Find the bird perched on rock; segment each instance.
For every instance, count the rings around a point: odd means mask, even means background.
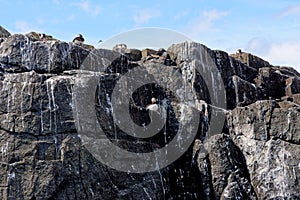
[[[156,100],[157,99],[153,97],[152,99],[151,97],[151,104],[147,105],[146,109],[154,111],[158,111],[158,105]]]
[[[160,48],[157,52],[156,55],[162,56],[166,51],[164,48]]]
[[[73,40],[74,43],[83,43],[85,40],[81,34],[78,34],[78,36],[77,34]]]

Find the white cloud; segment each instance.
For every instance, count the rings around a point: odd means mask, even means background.
[[[245,49],[247,52],[254,52],[258,55],[266,55],[268,52],[270,48],[270,43],[264,38],[255,37],[250,40],[246,46]]]
[[[286,8],[277,16],[282,17],[283,17],[291,15],[300,15],[300,5],[292,5],[294,6],[290,6]]]
[[[161,15],[160,11],[156,10],[146,9],[145,10],[141,10],[137,11],[135,15],[133,17],[134,22],[138,25],[144,24],[148,22],[149,20],[153,18],[158,17]]]
[[[288,40],[281,42],[271,42],[266,39],[262,38],[252,38],[245,46],[245,51],[262,58],[263,59],[267,61],[271,64],[277,66],[275,65],[282,66],[287,66],[295,68],[299,73],[300,71],[300,58],[299,54],[300,50],[300,40],[294,41]]]
[[[224,18],[225,17],[229,14],[229,12],[223,11],[218,11],[214,9],[213,10],[207,11],[202,12],[200,16],[196,18],[191,20],[185,28],[184,32],[191,36],[192,37],[196,37],[200,34],[204,32],[216,31],[217,30],[214,25],[216,21],[217,21]]]
[[[71,4],[80,8],[85,12],[90,15],[95,16],[96,16],[100,13],[101,9],[101,7],[97,5],[93,5],[88,1],[83,1],[74,3]]]
[[[267,58],[271,63],[275,65],[279,65],[290,66],[296,68],[300,73],[300,58],[299,54],[300,50],[300,41],[286,41],[288,42],[276,43],[272,44],[270,47],[269,51],[266,56],[266,60]]]
[[[43,31],[29,24],[29,23],[25,21],[16,21],[15,26],[16,32],[21,33],[26,33],[34,31],[37,32],[41,32]]]

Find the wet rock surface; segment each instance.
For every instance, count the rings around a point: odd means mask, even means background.
[[[214,51],[198,43],[188,42],[173,45],[164,51],[147,49],[142,51],[135,49],[126,49],[121,52],[95,48],[89,45],[63,42],[48,36],[35,33],[11,35],[1,28],[0,60],[0,199],[298,199],[300,191],[300,145],[300,74],[292,68],[271,66],[268,62],[250,54],[241,52],[231,56],[222,51]],[[174,151],[182,153],[176,161],[161,169],[158,165],[160,161],[155,159],[142,163],[134,163],[134,157],[126,157],[127,160],[133,160],[133,169],[126,171],[119,171],[101,163],[85,144],[82,133],[93,141],[105,141],[99,149],[121,168],[127,166],[117,158],[119,152],[113,152],[105,146],[107,139],[118,147],[140,154],[159,150],[176,138]],[[146,127],[156,115],[145,108],[153,96],[157,98],[159,106],[163,109],[165,123],[155,136],[144,138],[134,137],[139,133],[140,127]],[[114,113],[121,113],[129,110],[128,132],[123,131]],[[221,131],[211,133],[208,128],[215,116],[226,119],[224,124],[220,119]],[[128,102],[125,110],[113,110],[113,92],[115,88],[121,95],[117,95],[116,102]],[[214,108],[214,100],[212,95],[220,97],[226,93],[226,99],[216,99],[227,104],[226,108]],[[157,167],[151,172],[133,173],[138,164],[142,167]],[[215,87],[213,82],[221,79],[224,84],[224,92]],[[143,81],[147,83],[131,91],[130,85]],[[104,133],[101,137],[93,134],[101,127]],[[187,145],[182,145],[185,140],[192,141]],[[117,85],[125,76],[129,78]],[[161,85],[151,82],[154,78]],[[217,73],[208,64],[216,67]],[[141,70],[137,73],[133,71],[137,69]]]

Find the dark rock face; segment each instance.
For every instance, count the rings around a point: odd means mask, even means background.
[[[222,51],[213,51],[198,43],[188,42],[171,46],[161,55],[156,55],[157,51],[147,49],[143,51],[128,48],[121,54],[115,51],[94,48],[87,45],[62,42],[54,39],[50,36],[40,36],[33,33],[25,35],[11,35],[0,27],[3,40],[0,44],[0,169],[0,199],[298,199],[300,188],[299,180],[300,158],[300,74],[291,68],[271,66],[268,62],[250,54],[243,53],[231,56]],[[90,138],[104,140],[93,136],[94,128],[100,126],[113,144],[133,152],[145,153],[158,150],[172,141],[181,129],[185,129],[184,135],[177,140],[175,151],[180,149],[183,138],[192,139],[192,143],[177,160],[164,168],[144,173],[134,173],[115,170],[100,162],[84,143],[80,131],[84,130]],[[152,115],[145,108],[152,96],[158,97],[158,104],[166,107],[166,124],[156,136],[144,139],[134,137],[138,129],[133,126],[128,131],[134,135],[126,134],[114,119],[111,101],[114,87],[120,90],[121,95],[116,100],[122,103],[129,92],[130,84],[147,80],[152,78],[160,81],[164,86],[150,83],[142,86],[134,91],[125,110],[129,109],[132,121],[140,126],[150,124]],[[225,124],[220,120],[222,129],[218,132],[210,133],[208,128],[214,116],[226,116]],[[212,93],[216,96],[226,95],[227,108],[213,108]],[[221,92],[216,86],[209,90],[210,83],[219,79],[223,80],[225,90]],[[210,66],[201,66],[211,59],[221,75],[210,71]],[[75,104],[76,97],[92,103],[89,105]],[[101,150],[109,156],[118,156],[117,152],[111,152],[103,146]],[[92,80],[98,80],[94,91],[90,91],[88,85]],[[134,76],[133,71],[138,68],[142,69],[143,77]],[[122,84],[116,87],[117,82],[125,75],[130,78]],[[83,112],[78,120],[74,114],[79,110]],[[187,105],[194,105],[189,108],[182,103],[183,99]],[[90,113],[95,113],[95,117],[90,119]],[[120,168],[125,163],[119,162]]]
[[[84,44],[80,45],[73,43],[62,42],[54,40],[40,41],[33,38],[29,35],[26,36],[17,34],[18,35],[13,35],[8,38],[1,44],[0,51],[0,59],[1,69],[7,72],[25,72],[33,70],[39,73],[61,73],[67,70],[78,69],[84,65],[88,66],[88,69],[98,71],[103,71],[108,64],[108,59],[113,60],[119,56],[119,53],[107,50],[96,50],[92,47]],[[92,50],[95,56],[90,55],[89,60],[85,60]]]
[[[6,38],[10,36],[11,34],[5,29],[1,26],[0,27],[0,38]]]
[[[300,127],[299,119],[300,121],[299,105],[287,109],[281,108],[276,101],[259,101],[248,106],[234,109],[230,115],[229,120],[230,126],[230,135],[233,140],[240,148],[245,156],[252,183],[257,195],[261,199],[295,199],[299,198],[299,175],[296,171],[299,171],[299,149],[300,140],[299,135]]]
[[[209,150],[207,155],[200,153],[197,160],[200,171],[202,176],[205,181],[206,189],[205,199],[257,199],[256,195],[250,181],[249,174],[246,164],[246,161],[241,150],[239,149],[227,135],[218,134],[209,139],[213,140],[209,143]]]
[[[240,50],[238,50],[235,54],[231,54],[230,56],[243,63],[247,65],[248,66],[258,69],[264,67],[270,67],[271,65],[266,61],[254,55],[252,55],[248,53],[243,52]]]

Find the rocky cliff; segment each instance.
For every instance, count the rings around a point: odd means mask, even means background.
[[[62,42],[44,34],[31,33],[24,35],[18,34],[12,35],[1,27],[0,32],[0,147],[1,154],[0,173],[0,199],[214,199],[300,199],[300,74],[292,68],[284,67],[276,67],[253,55],[239,51],[232,56],[222,51],[212,50],[194,41],[171,45],[167,50],[154,50],[146,49],[142,51],[136,49],[112,50],[100,49],[84,44]],[[165,113],[162,118],[145,108],[154,95]],[[147,129],[158,118],[158,133],[150,137],[140,137],[140,133]],[[111,149],[112,144],[131,153],[123,156],[118,149]],[[171,143],[172,149],[163,149]],[[159,152],[152,158],[150,152]],[[103,134],[97,134],[101,128]]]

